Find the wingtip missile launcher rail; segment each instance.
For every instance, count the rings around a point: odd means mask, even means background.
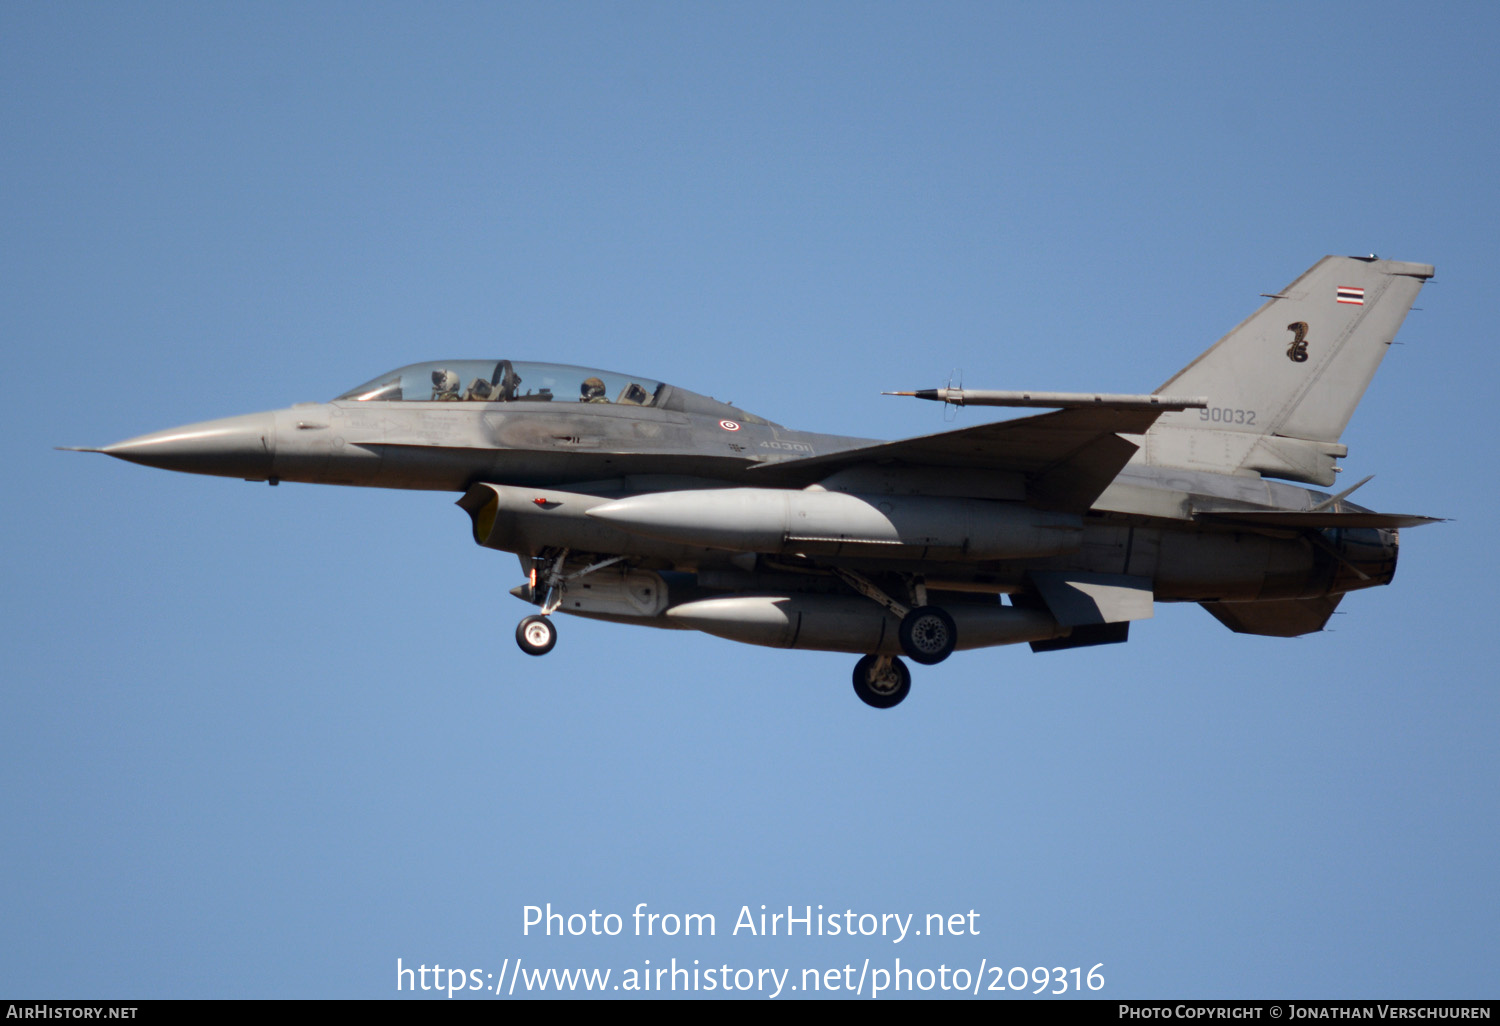
[[[908,391],[883,392],[884,395],[912,397],[955,405],[1067,409],[1076,408],[1093,408],[1127,410],[1147,409],[1170,412],[1208,407],[1208,399],[1203,397],[1121,394],[939,388]]]

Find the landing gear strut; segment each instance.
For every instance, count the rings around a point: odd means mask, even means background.
[[[522,620],[516,629],[516,640],[522,651],[535,656],[545,655],[555,646],[557,638],[557,631],[549,616],[562,605],[565,590],[570,582],[626,560],[625,554],[602,559],[569,573],[565,572],[570,548],[545,550],[532,557],[533,564],[529,580],[529,589],[523,596],[539,605],[541,611]]]
[[[856,591],[880,605],[900,620],[898,637],[903,653],[922,665],[933,665],[946,659],[955,649],[957,638],[956,624],[950,614],[938,606],[928,605],[928,595],[924,580],[918,576],[909,581],[913,602],[912,607],[901,603],[863,574],[840,567],[832,567],[830,571]]]
[[[863,657],[856,664],[853,675],[853,684],[856,695],[867,704],[875,708],[890,708],[900,703],[909,693],[911,685],[911,673],[898,657],[871,654]]]

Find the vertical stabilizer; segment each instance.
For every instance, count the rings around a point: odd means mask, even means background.
[[[1136,462],[1225,473],[1257,473],[1326,486],[1334,483],[1334,462],[1347,453],[1340,436],[1413,303],[1423,282],[1434,275],[1433,266],[1376,259],[1326,256],[1156,391],[1208,396],[1209,408],[1163,414],[1145,435]]]

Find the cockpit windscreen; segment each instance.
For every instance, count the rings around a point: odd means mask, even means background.
[[[453,360],[410,365],[380,376],[337,397],[335,401],[578,402],[654,406],[663,388],[661,382],[602,370],[565,365],[503,360]]]

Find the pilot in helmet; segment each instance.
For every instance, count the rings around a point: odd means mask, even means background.
[[[439,401],[451,401],[460,399],[459,392],[460,380],[458,375],[450,370],[440,368],[432,371],[431,376],[433,387],[432,399]]]
[[[589,377],[582,382],[580,392],[580,401],[592,403],[597,402],[608,402],[605,391],[605,384],[597,377]]]

